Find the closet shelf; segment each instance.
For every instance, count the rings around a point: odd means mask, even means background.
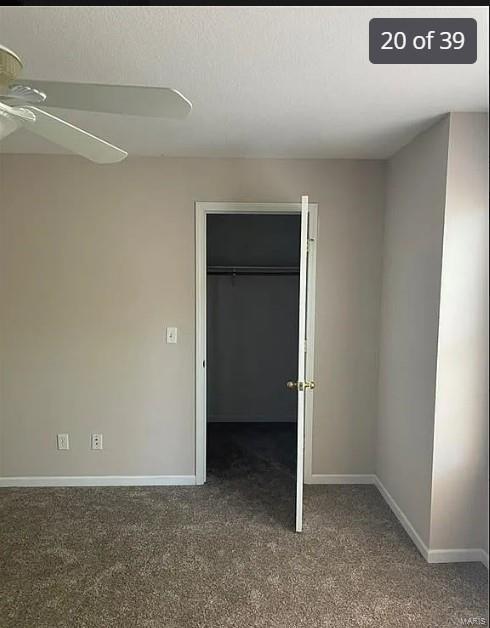
[[[299,267],[291,266],[252,266],[207,266],[207,273],[213,275],[299,275]]]

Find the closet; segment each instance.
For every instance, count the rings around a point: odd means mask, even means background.
[[[219,471],[247,474],[263,469],[266,474],[271,466],[280,465],[295,472],[297,396],[287,389],[286,382],[297,378],[298,350],[298,315],[300,216],[293,214],[209,214],[207,220],[206,246],[207,254],[207,427],[208,474]]]

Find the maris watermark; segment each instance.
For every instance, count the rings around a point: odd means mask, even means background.
[[[488,616],[486,613],[478,612],[474,612],[470,613],[467,612],[456,615],[453,625],[466,626],[488,626]]]

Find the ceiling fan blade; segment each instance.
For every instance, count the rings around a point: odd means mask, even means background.
[[[12,85],[19,85],[28,86],[46,95],[45,106],[50,107],[91,111],[97,112],[154,117],[183,118],[189,114],[192,108],[190,101],[177,91],[169,88],[131,86],[79,83],[29,80],[24,79],[15,81]]]
[[[27,109],[35,114],[35,121],[20,119],[21,124],[30,131],[47,139],[59,145],[96,163],[113,163],[121,161],[127,156],[127,152],[65,121],[35,107],[30,107]]]

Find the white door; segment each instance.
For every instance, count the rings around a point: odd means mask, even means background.
[[[296,391],[298,396],[297,411],[297,473],[296,496],[296,531],[301,533],[303,525],[303,495],[304,473],[304,442],[305,420],[305,395],[310,394],[315,382],[306,381],[306,351],[307,347],[306,334],[307,306],[308,262],[308,241],[309,209],[308,196],[303,196],[301,207],[301,234],[300,257],[299,300],[298,368],[298,378],[296,382],[288,382],[288,387]]]

